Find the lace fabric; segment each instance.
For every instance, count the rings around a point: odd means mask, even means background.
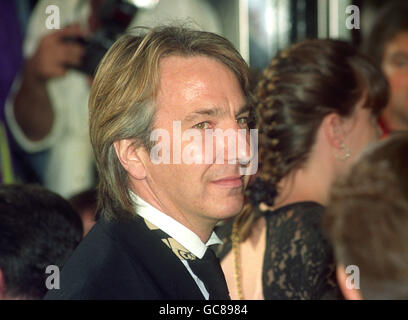
[[[324,208],[316,202],[300,202],[285,206],[273,211],[267,211],[263,213],[266,220],[267,231],[266,236],[266,246],[262,274],[263,293],[266,300],[287,299],[335,299],[342,298],[336,280],[335,265],[331,246],[323,234],[321,226],[321,220]],[[225,244],[217,251],[221,259],[231,250],[231,224],[226,224],[217,231]]]

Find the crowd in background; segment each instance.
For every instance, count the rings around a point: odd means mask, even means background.
[[[407,162],[408,139],[404,131],[408,131],[408,5],[403,1],[394,1],[379,10],[369,31],[358,48],[344,41],[330,40],[311,40],[292,45],[279,53],[261,73],[254,70],[253,91],[259,131],[259,171],[248,189],[248,199],[241,216],[218,227],[225,243],[218,252],[232,299],[271,299],[408,298],[408,247],[405,243],[408,212]],[[153,9],[143,10],[125,6],[121,1],[88,0],[13,1],[0,1],[0,40],[3,44],[0,54],[0,167],[0,299],[24,298],[39,299],[46,293],[44,268],[49,265],[62,266],[77,245],[95,223],[98,179],[89,137],[88,118],[88,103],[95,67],[90,68],[101,54],[83,38],[99,44],[135,26],[153,26],[181,19],[195,22],[201,29],[222,35],[221,18],[210,2],[197,0],[161,0]],[[345,267],[356,264],[360,267],[362,292],[345,287]],[[61,30],[47,29],[45,9],[51,5],[59,6]],[[112,13],[122,9],[121,20]],[[113,33],[115,23],[124,25]],[[337,150],[333,158],[332,147]]]

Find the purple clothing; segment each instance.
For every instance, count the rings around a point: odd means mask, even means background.
[[[14,79],[21,67],[23,62],[22,43],[22,35],[20,23],[18,19],[17,12],[15,5],[15,1],[11,0],[0,0],[0,120],[6,128],[6,132],[8,136],[9,146],[11,142],[10,138],[11,134],[6,126],[5,113],[5,103]],[[0,169],[0,183],[2,180],[2,175]]]
[[[20,69],[23,63],[22,42],[22,35],[14,1],[12,0],[1,0],[0,3],[0,120],[5,123],[4,107],[10,88],[17,73]]]

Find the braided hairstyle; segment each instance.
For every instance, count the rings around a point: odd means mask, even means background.
[[[259,134],[259,171],[256,179],[248,190],[249,203],[235,222],[242,242],[249,235],[253,223],[260,211],[255,210],[262,201],[271,207],[278,192],[277,184],[290,173],[302,167],[306,162],[314,145],[318,130],[324,118],[333,112],[345,118],[352,115],[358,102],[365,95],[365,106],[378,116],[388,101],[388,84],[382,73],[364,56],[348,43],[338,40],[313,39],[301,42],[288,48],[277,56],[264,71],[255,90],[256,106]]]

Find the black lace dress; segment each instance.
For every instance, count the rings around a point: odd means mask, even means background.
[[[266,220],[266,245],[262,275],[263,294],[266,300],[287,299],[341,299],[342,297],[336,281],[335,265],[332,250],[330,245],[322,233],[321,222],[324,207],[314,202],[298,202],[277,209],[273,211],[267,211],[263,213]],[[231,249],[231,240],[232,222],[217,229],[217,233],[225,244],[219,248],[218,255],[222,260]]]

